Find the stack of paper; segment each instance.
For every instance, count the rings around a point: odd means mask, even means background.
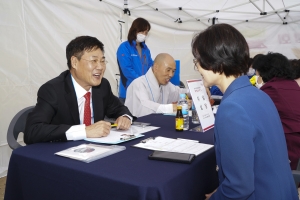
[[[74,159],[88,163],[93,161],[110,155],[126,149],[126,147],[124,146],[110,145],[112,146],[105,146],[93,144],[84,144],[74,147],[55,153],[57,155],[66,157]]]
[[[150,138],[143,140],[139,143],[132,146],[136,147],[153,150],[164,151],[173,152],[184,153],[193,154],[197,156],[206,151],[214,146],[209,144],[199,143],[199,141],[192,140],[179,138],[177,139],[168,138],[159,136],[154,138]]]

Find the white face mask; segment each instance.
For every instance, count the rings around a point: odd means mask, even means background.
[[[256,83],[255,85],[259,90],[263,85],[265,83],[261,82],[260,85],[257,81],[259,76],[256,76]]]
[[[137,37],[136,41],[139,42],[144,42],[146,38],[146,35],[138,33],[137,36]]]
[[[248,69],[250,70],[247,72],[247,76],[253,76],[255,73],[255,69],[253,69],[252,67]]]

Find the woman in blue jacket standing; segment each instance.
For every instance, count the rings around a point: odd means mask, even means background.
[[[123,42],[119,47],[117,51],[117,57],[120,73],[119,98],[124,103],[126,98],[126,94],[127,88],[133,80],[146,73],[151,66],[153,65],[153,61],[151,57],[150,51],[145,43],[146,37],[151,28],[150,23],[146,20],[142,18],[138,18],[133,21],[128,34],[127,41]]]

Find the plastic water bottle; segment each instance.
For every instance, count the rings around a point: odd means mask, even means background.
[[[194,103],[192,105],[192,123],[195,124],[200,124],[200,123],[196,109]]]
[[[186,95],[184,94],[180,94],[180,98],[178,102],[178,106],[179,104],[182,108],[183,122],[184,120],[183,125],[183,130],[189,130],[189,122],[188,103],[186,99]]]

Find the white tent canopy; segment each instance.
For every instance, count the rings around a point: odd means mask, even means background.
[[[9,123],[13,116],[21,109],[36,103],[36,94],[38,89],[42,84],[58,75],[67,68],[65,53],[65,48],[68,43],[77,36],[84,35],[95,36],[105,44],[105,56],[109,62],[105,75],[112,85],[113,92],[117,95],[117,76],[114,74],[119,73],[116,60],[116,51],[120,43],[127,39],[127,31],[134,19],[142,17],[148,20],[152,27],[146,42],[151,51],[153,60],[158,53],[166,52],[172,55],[176,60],[180,60],[181,70],[180,78],[184,83],[186,79],[199,78],[199,74],[194,71],[192,61],[193,57],[191,53],[191,41],[195,34],[203,30],[214,23],[229,23],[238,29],[245,37],[249,45],[251,57],[258,53],[279,52],[290,58],[300,58],[300,0],[190,0],[96,0],[32,0],[28,1],[22,0],[0,0],[0,50],[1,54],[0,81],[0,89],[1,93],[0,100],[0,176],[6,173],[11,151],[7,145],[6,134]]]

